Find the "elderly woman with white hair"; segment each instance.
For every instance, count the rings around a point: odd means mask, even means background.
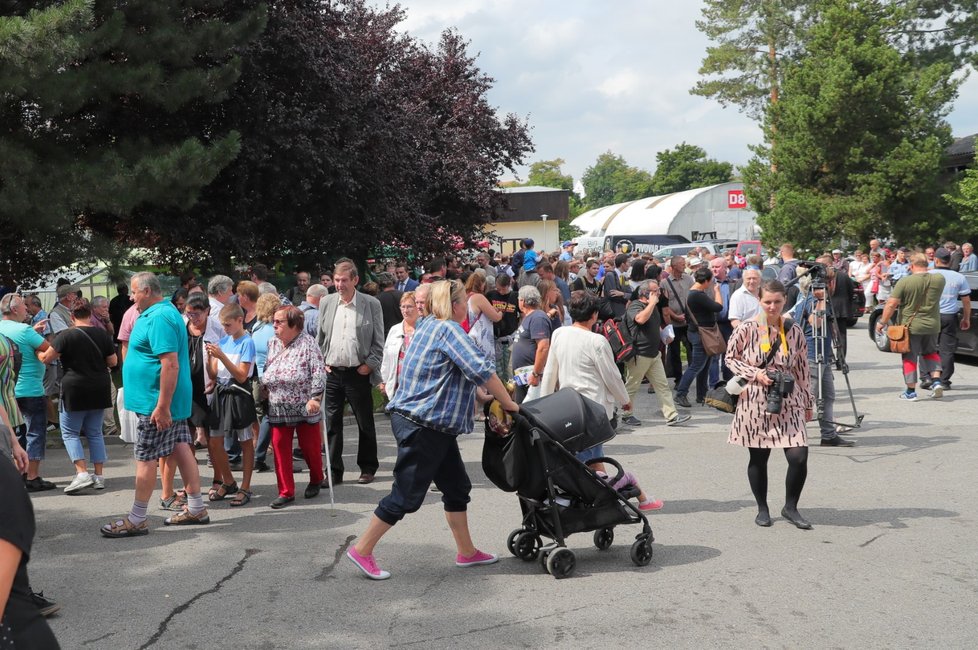
[[[519,306],[522,316],[521,324],[517,332],[517,339],[512,348],[511,360],[516,387],[514,398],[518,404],[525,400],[539,397],[539,387],[547,361],[553,329],[553,324],[547,313],[541,309],[542,298],[538,289],[531,285],[522,286],[519,292]]]

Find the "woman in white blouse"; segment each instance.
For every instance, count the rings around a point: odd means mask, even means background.
[[[400,308],[403,319],[400,323],[395,324],[389,331],[385,341],[382,364],[380,370],[382,381],[377,388],[392,400],[397,386],[401,363],[414,332],[417,321],[421,315],[417,308],[415,301],[415,292],[409,291],[401,295]]]

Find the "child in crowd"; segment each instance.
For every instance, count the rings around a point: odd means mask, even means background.
[[[255,344],[244,328],[244,312],[238,304],[228,304],[222,308],[219,316],[220,322],[226,334],[218,344],[206,343],[206,349],[209,356],[208,373],[216,383],[214,400],[211,407],[209,449],[215,472],[216,479],[221,481],[221,485],[213,487],[208,495],[210,501],[220,501],[233,494],[231,506],[243,506],[251,501],[250,483],[254,467],[255,449],[252,426],[256,419],[256,411],[253,395],[248,383],[256,357]],[[226,436],[238,438],[242,451],[242,482],[239,489],[231,473],[228,457],[224,444]]]

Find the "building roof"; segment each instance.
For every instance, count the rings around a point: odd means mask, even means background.
[[[540,186],[515,186],[511,187],[507,187],[497,188],[497,191],[508,194],[533,193],[560,192],[569,192],[569,190]]]

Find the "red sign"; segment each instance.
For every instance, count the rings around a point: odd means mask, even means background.
[[[745,194],[743,190],[728,190],[728,209],[745,209],[747,206],[747,202]]]

